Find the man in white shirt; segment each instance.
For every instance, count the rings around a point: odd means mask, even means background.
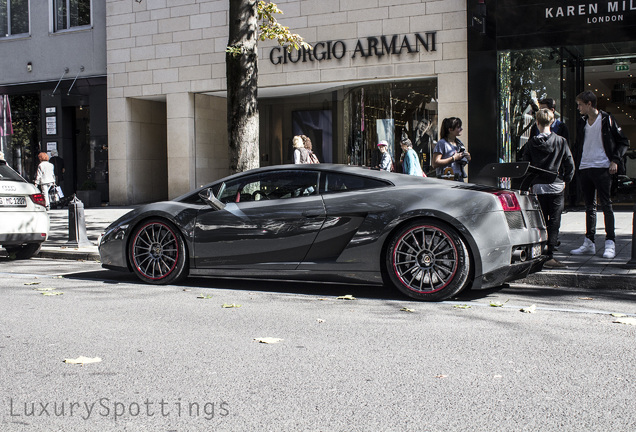
[[[613,174],[615,175],[629,145],[628,140],[612,116],[608,113],[597,109],[597,99],[594,93],[590,91],[584,91],[576,97],[577,106],[581,116],[577,125],[577,137],[573,152],[581,189],[584,196],[586,211],[586,232],[584,242],[582,246],[570,252],[575,255],[588,254],[596,254],[594,239],[596,228],[596,196],[597,190],[603,211],[606,236],[603,258],[611,259],[615,257],[615,221],[610,194]]]

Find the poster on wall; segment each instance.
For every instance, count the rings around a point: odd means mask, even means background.
[[[333,163],[333,145],[332,122],[332,114],[331,110],[309,110],[305,111],[292,111],[292,135],[305,135],[312,141],[312,149],[321,163]]]
[[[394,132],[394,119],[376,119],[376,126],[377,138],[378,142],[385,140],[388,142],[388,151],[392,158],[395,159]]]

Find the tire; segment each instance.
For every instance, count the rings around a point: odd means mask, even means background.
[[[420,220],[411,223],[399,229],[391,239],[386,250],[385,261],[387,273],[392,284],[403,293],[415,299],[429,301],[439,301],[447,299],[455,295],[466,287],[470,271],[470,258],[466,245],[454,229],[444,223],[437,221]]]
[[[28,243],[28,244],[17,246],[4,246],[10,258],[13,256],[17,259],[21,260],[28,259],[32,257],[40,251],[42,243]]]
[[[182,236],[172,223],[161,219],[153,219],[143,222],[134,229],[129,245],[129,259],[134,272],[142,281],[152,284],[162,285],[176,283],[186,278],[188,274],[186,248]]]

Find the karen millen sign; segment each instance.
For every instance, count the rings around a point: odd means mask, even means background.
[[[345,41],[340,40],[319,42],[315,43],[311,49],[300,49],[292,52],[280,47],[274,47],[270,52],[269,59],[273,65],[303,62],[318,62],[341,59],[348,55],[352,58],[358,58],[381,57],[387,55],[413,54],[422,51],[436,51],[436,32],[427,32],[422,35],[418,33],[410,35],[399,35],[372,37],[357,40],[355,46],[352,50]]]
[[[583,17],[589,25],[598,23],[624,21],[625,17],[625,13],[633,13],[636,9],[636,0],[621,0],[617,1],[597,2],[582,3],[574,5],[554,6],[545,7],[545,20],[558,18],[575,17]]]

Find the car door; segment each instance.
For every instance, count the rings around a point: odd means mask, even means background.
[[[218,269],[247,268],[253,271],[261,267],[268,270],[277,269],[295,269],[307,253],[320,230],[325,218],[325,212],[322,197],[318,194],[319,172],[310,170],[277,170],[243,176],[227,183],[218,199],[226,204],[224,209],[203,208],[198,215],[194,230],[195,268],[214,268]]]

